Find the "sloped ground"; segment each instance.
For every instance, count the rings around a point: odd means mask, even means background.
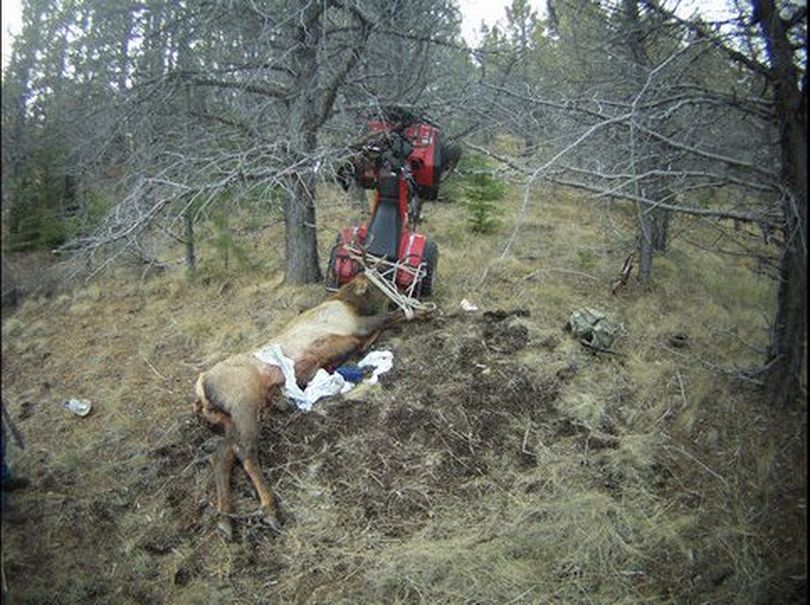
[[[191,283],[172,269],[148,280],[128,271],[52,298],[30,299],[3,324],[3,398],[28,443],[25,451],[8,447],[16,472],[33,478],[32,488],[12,494],[11,502],[24,516],[22,523],[3,522],[3,569],[10,603],[519,602],[797,603],[806,601],[806,404],[776,411],[765,406],[756,387],[738,378],[736,369],[758,364],[774,288],[745,262],[685,246],[683,239],[717,243],[704,225],[678,219],[670,252],[656,260],[656,285],[647,293],[633,282],[616,298],[608,290],[632,244],[632,222],[622,211],[589,205],[565,192],[543,190],[536,197],[507,258],[496,259],[518,214],[520,191],[509,205],[501,233],[484,237],[468,234],[456,206],[428,205],[425,227],[441,244],[437,303],[443,312],[430,322],[408,325],[382,336],[375,347],[392,349],[396,366],[379,384],[324,403],[310,414],[276,409],[264,419],[261,461],[282,503],[285,526],[276,536],[247,516],[258,504],[244,473],[234,472],[237,539],[228,544],[213,529],[214,486],[207,458],[218,439],[190,415],[193,382],[198,371],[233,352],[257,348],[285,322],[323,298],[321,287],[284,287],[277,258],[278,224],[259,225],[241,236],[257,268],[226,271],[213,256],[203,278]],[[623,325],[614,354],[590,353],[561,329],[571,311],[586,304],[609,312]],[[323,205],[320,217],[324,253],[350,210],[346,201]],[[75,418],[57,405],[63,397],[89,397],[95,409],[87,418]],[[482,308],[469,314],[458,307],[464,297]],[[674,346],[672,334],[686,334],[686,346]]]

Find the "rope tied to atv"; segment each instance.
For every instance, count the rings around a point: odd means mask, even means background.
[[[437,307],[435,303],[431,302],[422,302],[417,299],[400,292],[391,283],[383,277],[375,267],[367,267],[364,272],[369,279],[369,281],[373,284],[402,310],[409,322],[414,316],[414,310],[423,310],[427,312],[431,312],[435,311]]]
[[[413,319],[415,310],[422,310],[429,313],[437,310],[437,305],[432,302],[423,302],[412,296],[412,291],[419,279],[419,271],[423,271],[422,267],[413,267],[405,263],[396,262],[392,263],[384,259],[375,257],[367,253],[362,246],[355,242],[354,244],[346,247],[350,257],[361,264],[368,279],[374,285],[388,298],[402,310],[407,321]],[[406,292],[401,291],[377,268],[382,265],[391,265],[385,270],[385,274],[395,273],[398,269],[414,273],[414,279],[411,284],[411,288]]]

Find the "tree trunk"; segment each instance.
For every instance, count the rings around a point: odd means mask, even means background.
[[[285,234],[285,282],[298,284],[318,282],[322,280],[318,257],[316,231],[315,200],[314,196],[315,186],[313,175],[300,174],[291,178],[291,182],[284,200]]]
[[[127,90],[127,82],[130,70],[129,63],[129,47],[132,36],[132,13],[125,10],[122,16],[123,22],[118,51],[118,67],[119,71],[118,78],[118,88],[119,92],[123,92]]]
[[[783,169],[786,182],[790,184],[792,195],[786,195],[783,204],[785,246],[780,259],[780,279],[777,297],[777,308],[768,357],[770,369],[766,378],[766,389],[772,402],[776,404],[785,404],[799,397],[801,389],[801,372],[805,355],[807,324],[807,249],[806,245],[807,221],[807,153],[806,114],[784,115],[781,141]],[[801,102],[804,107],[800,112],[806,112],[806,102]]]
[[[187,210],[184,215],[185,229],[185,258],[186,266],[189,272],[193,273],[196,268],[196,260],[194,236],[193,221],[193,214],[191,210]]]
[[[296,172],[290,176],[284,203],[285,231],[285,282],[298,284],[320,282],[322,278],[318,260],[315,204],[316,196],[313,158],[317,145],[317,134],[320,100],[318,93],[318,48],[323,34],[322,13],[324,5],[310,2],[302,11],[300,24],[296,34],[297,42],[294,53],[294,62],[297,74],[295,86],[297,93],[290,108],[290,130],[292,134],[290,164],[296,167]]]
[[[801,390],[801,372],[804,359],[807,323],[806,315],[807,307],[807,293],[806,270],[802,265],[805,261],[797,254],[795,245],[789,245],[782,254],[777,302],[777,310],[769,352],[770,369],[766,377],[766,390],[771,401],[776,404],[787,404],[799,397]]]
[[[655,251],[662,252],[666,252],[667,248],[670,213],[667,209],[657,208],[653,212],[653,247]]]
[[[786,404],[798,398],[801,392],[801,378],[806,342],[807,318],[807,244],[807,89],[803,89],[795,63],[786,25],[779,15],[772,0],[753,0],[754,14],[758,15],[765,38],[767,52],[771,66],[771,75],[780,126],[781,175],[787,191],[783,196],[783,205],[785,245],[780,261],[780,280],[777,297],[777,308],[768,357],[769,371],[766,377],[766,391],[773,404]]]
[[[666,245],[669,215],[666,210],[639,204],[637,231],[639,267],[638,279],[645,285],[650,286],[654,252],[666,250]],[[645,47],[637,0],[623,0],[625,42],[633,70],[633,77],[638,91],[643,90],[647,77],[647,71],[653,67]],[[634,171],[642,174],[655,168],[654,150],[657,144],[646,135],[637,132],[638,139],[634,141],[634,152],[638,158],[634,161]],[[664,198],[664,190],[655,177],[643,181],[640,191],[644,198],[653,202],[658,202]],[[650,118],[641,110],[638,119],[643,122],[647,122]]]
[[[194,207],[189,200],[184,199],[180,202],[187,205],[183,214],[185,229],[186,268],[190,275],[196,271],[196,254],[194,236]],[[191,84],[187,80],[183,84],[183,95],[185,114],[183,125],[185,143],[188,149],[193,149],[193,144],[190,126],[191,122],[192,94]],[[177,51],[181,67],[186,70],[190,69],[191,54],[187,39],[181,38]],[[127,42],[122,42],[122,47],[126,47]],[[120,85],[124,86],[123,79]],[[122,63],[122,70],[125,64]]]
[[[644,285],[649,286],[651,279],[652,266],[654,251],[654,243],[655,223],[653,215],[645,205],[639,203],[638,218],[638,256],[639,262],[638,279]]]

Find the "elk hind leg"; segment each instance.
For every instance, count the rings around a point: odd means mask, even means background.
[[[256,452],[255,448],[249,448],[244,454],[242,461],[243,467],[253,483],[260,498],[262,519],[273,531],[280,532],[281,528],[275,498],[261,469]]]
[[[217,527],[222,534],[230,541],[233,536],[232,520],[229,515],[231,511],[230,496],[230,480],[231,472],[236,456],[233,439],[229,434],[222,442],[212,458],[212,464],[214,468],[214,475],[217,494],[217,509],[219,516]]]

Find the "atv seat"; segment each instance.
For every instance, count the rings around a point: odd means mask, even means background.
[[[400,238],[402,227],[402,220],[399,213],[399,201],[400,185],[398,176],[392,173],[380,174],[378,183],[379,199],[374,215],[368,228],[368,234],[366,238],[368,245],[366,249],[369,253],[379,257],[383,257],[390,261],[394,261],[398,258]]]

